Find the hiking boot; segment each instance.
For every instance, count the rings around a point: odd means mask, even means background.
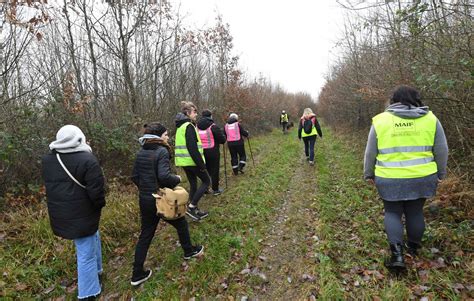
[[[233,169],[233,174],[236,175],[238,175],[238,169],[236,168]]]
[[[142,271],[144,270],[136,272],[134,270],[133,275],[131,281],[131,285],[133,286],[137,286],[144,282],[150,278],[152,274],[152,270]]]
[[[314,166],[314,161],[309,161],[309,165],[312,166]]]
[[[410,256],[414,257],[418,256],[418,249],[422,248],[421,247],[421,245],[417,243],[409,242],[409,240],[406,244],[407,252]]]
[[[385,266],[389,269],[395,272],[400,272],[404,270],[406,268],[403,255],[403,248],[402,244],[392,244],[390,245],[391,253],[391,257],[385,261]]]
[[[194,246],[190,252],[186,252],[184,255],[184,259],[187,260],[192,259],[190,258],[201,256],[199,255],[203,254],[204,247],[199,245],[200,246]]]
[[[223,193],[223,189],[216,189],[218,190],[214,190],[213,193],[214,196],[217,196]]]

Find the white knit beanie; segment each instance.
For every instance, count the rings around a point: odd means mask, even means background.
[[[238,115],[235,113],[231,113],[229,116],[230,119],[234,119],[238,120]]]
[[[81,129],[76,126],[72,125],[66,125],[59,129],[56,135],[56,140],[52,142],[49,146],[50,150],[55,150],[60,153],[70,153],[74,152],[85,151],[92,152],[91,148],[86,142],[86,138]]]

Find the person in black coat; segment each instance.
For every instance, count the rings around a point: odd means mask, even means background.
[[[138,285],[150,278],[152,270],[144,270],[144,264],[149,247],[161,217],[157,215],[156,204],[156,200],[152,194],[157,192],[159,188],[173,188],[181,182],[181,176],[171,173],[170,160],[171,155],[170,147],[168,143],[168,133],[165,127],[158,122],[154,122],[144,126],[144,136],[139,139],[139,143],[143,146],[137,154],[133,169],[132,180],[139,189],[139,200],[141,220],[141,232],[136,246],[131,283],[134,286]],[[203,246],[192,246],[187,222],[184,216],[174,220],[164,220],[176,228],[181,246],[184,252],[184,258],[187,259],[200,255],[203,251]]]
[[[98,229],[102,209],[105,205],[104,178],[101,168],[86,140],[85,136],[79,128],[73,125],[66,125],[59,130],[56,136],[56,140],[49,145],[51,152],[42,158],[42,176],[45,182],[48,210],[51,227],[54,234],[60,237],[75,241],[78,275],[78,299],[94,298],[101,293],[101,288],[98,275],[102,273],[102,261],[100,237]]]
[[[227,139],[227,143],[231,157],[231,163],[234,175],[237,175],[239,172],[243,173],[243,169],[246,164],[246,155],[244,141],[244,137],[248,137],[249,134],[238,121],[238,115],[234,113],[230,113],[229,117],[225,126],[225,134]]]
[[[219,178],[220,156],[220,149],[219,145],[226,143],[226,137],[223,131],[219,126],[215,124],[212,118],[212,114],[210,110],[204,110],[202,113],[202,117],[198,120],[197,125],[203,146],[204,150],[205,161],[206,167],[211,178],[212,187],[213,195],[217,195],[221,194],[224,190],[219,189]]]

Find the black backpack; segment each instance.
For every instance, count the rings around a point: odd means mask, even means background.
[[[314,117],[310,119],[305,119],[303,125],[303,129],[306,134],[310,134],[312,132],[313,126],[313,122],[312,120]]]

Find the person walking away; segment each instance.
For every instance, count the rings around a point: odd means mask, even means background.
[[[384,224],[392,256],[385,261],[385,265],[391,270],[397,272],[405,269],[404,254],[402,214],[404,215],[407,235],[406,249],[409,254],[415,257],[420,246],[425,228],[423,208],[426,199],[435,196],[438,183],[445,178],[448,153],[448,146],[442,125],[428,107],[423,105],[419,92],[414,88],[407,86],[399,86],[394,92],[390,100],[390,104],[383,113],[377,115],[373,118],[365,152],[364,169],[364,178],[376,187],[384,205]]]
[[[306,159],[312,167],[314,164],[314,151],[316,140],[317,134],[322,139],[322,133],[321,128],[316,116],[310,108],[305,108],[302,116],[299,123],[298,133],[298,137],[300,140],[303,139],[305,150]]]
[[[229,150],[231,157],[231,162],[233,173],[234,175],[238,175],[238,171],[239,172],[243,173],[243,169],[246,164],[246,156],[244,138],[249,136],[249,134],[238,121],[238,115],[234,113],[230,113],[229,117],[225,126],[225,133]]]
[[[198,120],[197,125],[198,131],[203,147],[206,167],[211,179],[211,185],[214,196],[220,195],[224,190],[219,189],[219,179],[220,157],[220,149],[219,145],[226,143],[226,136],[220,127],[215,124],[210,110],[204,110],[202,113],[202,117]]]
[[[168,188],[172,189],[181,182],[180,176],[172,173],[170,163],[171,154],[168,142],[168,131],[163,125],[157,122],[144,125],[144,134],[139,140],[141,148],[137,154],[133,169],[132,180],[138,188],[139,192],[139,202],[141,222],[141,232],[135,249],[135,253],[131,283],[132,286],[137,286],[149,279],[153,270],[144,270],[144,264],[150,244],[155,234],[156,229],[161,217],[157,215],[156,200],[152,194],[157,192],[159,188]],[[173,220],[163,219],[176,229],[182,249],[184,253],[184,259],[188,259],[200,255],[203,251],[203,246],[192,246],[187,222],[184,216]]]
[[[59,129],[56,135],[56,140],[49,145],[51,152],[42,157],[42,176],[45,183],[48,211],[52,231],[56,236],[73,241],[76,249],[78,289],[78,299],[83,300],[94,300],[101,292],[100,275],[103,271],[102,266],[101,241],[98,228],[102,209],[105,205],[104,177],[98,161],[92,153],[92,149],[86,142],[86,138],[81,129],[73,125],[65,125]]]
[[[201,198],[208,189],[211,181],[206,169],[205,160],[201,141],[194,124],[197,116],[197,107],[191,102],[182,101],[181,104],[181,112],[177,114],[175,122],[177,126],[175,144],[175,162],[176,166],[183,167],[190,185],[190,202],[186,214],[195,220],[200,220],[208,216],[208,212],[202,211],[198,208],[198,203]],[[201,185],[197,188],[197,181],[198,177],[201,181]]]
[[[282,130],[285,135],[287,132],[287,127],[289,120],[288,114],[287,114],[285,110],[282,110],[280,117],[280,125],[282,126]]]

